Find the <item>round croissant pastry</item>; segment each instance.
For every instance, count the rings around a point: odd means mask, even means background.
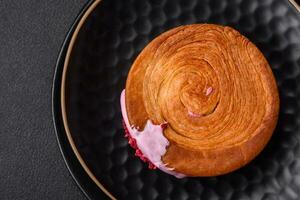
[[[250,162],[264,147],[270,139],[277,122],[279,107],[279,97],[275,80],[269,65],[263,55],[256,46],[238,32],[230,27],[208,24],[194,24],[175,28],[162,34],[149,43],[136,59],[130,70],[126,83],[126,87],[121,96],[121,104],[126,132],[130,144],[136,149],[136,153],[141,159],[150,163],[150,168],[158,168],[179,178],[186,176],[212,176],[224,174],[239,168]]]

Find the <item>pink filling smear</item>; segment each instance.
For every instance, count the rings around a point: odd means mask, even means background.
[[[136,141],[134,138],[132,138],[127,128],[124,120],[123,119],[122,123],[124,130],[125,136],[128,140],[128,142],[132,148],[136,150],[135,152],[135,156],[139,157],[141,160],[147,163],[148,163],[149,170],[150,169],[156,169],[156,167],[151,161],[146,158],[137,146]]]
[[[190,111],[188,111],[188,115],[192,117],[201,117],[203,115],[195,113]]]
[[[206,91],[206,96],[210,95],[213,91],[213,88],[212,87],[208,87]]]
[[[129,139],[129,143],[132,147],[136,149],[136,156],[140,157],[144,162],[150,161],[149,168],[153,168],[157,167],[158,168],[166,173],[170,174],[178,178],[187,177],[183,174],[175,172],[173,168],[168,167],[162,162],[161,157],[166,153],[166,149],[169,144],[169,142],[166,137],[165,138],[163,134],[163,130],[167,125],[166,123],[159,125],[154,125],[149,119],[147,122],[143,131],[139,131],[134,127],[130,126],[127,114],[125,100],[125,90],[123,90],[121,94],[121,108],[122,114],[126,128],[125,131],[125,137],[127,128],[127,134]]]

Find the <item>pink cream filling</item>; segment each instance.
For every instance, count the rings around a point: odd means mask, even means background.
[[[146,160],[150,160],[150,167],[152,163],[153,165],[166,173],[170,174],[178,178],[186,177],[184,174],[178,173],[174,171],[174,168],[169,168],[162,162],[161,157],[166,153],[167,149],[166,149],[169,144],[169,142],[165,136],[164,138],[163,132],[164,124],[160,125],[154,125],[149,119],[147,122],[143,131],[139,131],[134,127],[129,124],[126,108],[125,99],[125,90],[123,90],[121,94],[121,100],[120,98],[121,103],[122,117],[123,115],[124,122],[129,134],[130,134],[130,138],[133,138],[137,147],[137,151],[140,150],[142,154],[137,155],[141,158],[146,157],[145,161]]]
[[[213,91],[213,88],[212,87],[208,87],[206,91],[206,95],[205,93],[206,96],[210,95]]]
[[[188,111],[188,115],[192,117],[201,117],[203,115],[195,113],[190,111]]]

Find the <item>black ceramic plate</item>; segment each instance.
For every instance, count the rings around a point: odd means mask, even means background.
[[[67,164],[76,181],[89,199],[101,199],[108,198],[106,194],[119,199],[161,199],[165,200],[172,199],[188,200],[195,199],[300,199],[300,15],[288,0],[130,0],[104,0],[89,3],[80,15],[71,30],[63,46],[58,62],[54,81],[53,100],[54,119],[57,131],[58,141]],[[204,178],[190,178],[178,179],[156,170],[149,170],[144,163],[134,156],[134,151],[128,146],[123,134],[119,101],[119,96],[125,85],[126,76],[131,65],[138,54],[154,37],[163,32],[177,26],[192,23],[212,23],[226,25],[233,27],[245,35],[259,47],[269,62],[275,75],[280,92],[281,106],[279,121],[275,132],[271,140],[263,152],[251,163],[239,170],[223,176]]]

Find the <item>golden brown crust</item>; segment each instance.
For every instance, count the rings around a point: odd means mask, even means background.
[[[265,58],[253,43],[232,28],[209,24],[196,24],[175,28],[161,35],[148,44],[135,61],[129,73],[126,84],[126,107],[130,124],[142,130],[147,120],[151,120],[155,124],[168,123],[168,127],[164,130],[164,134],[170,142],[167,152],[163,157],[163,162],[167,163],[169,167],[174,167],[176,171],[191,176],[211,176],[223,174],[234,170],[251,161],[263,148],[270,138],[277,122],[279,107],[279,98],[276,84],[271,70]]]

